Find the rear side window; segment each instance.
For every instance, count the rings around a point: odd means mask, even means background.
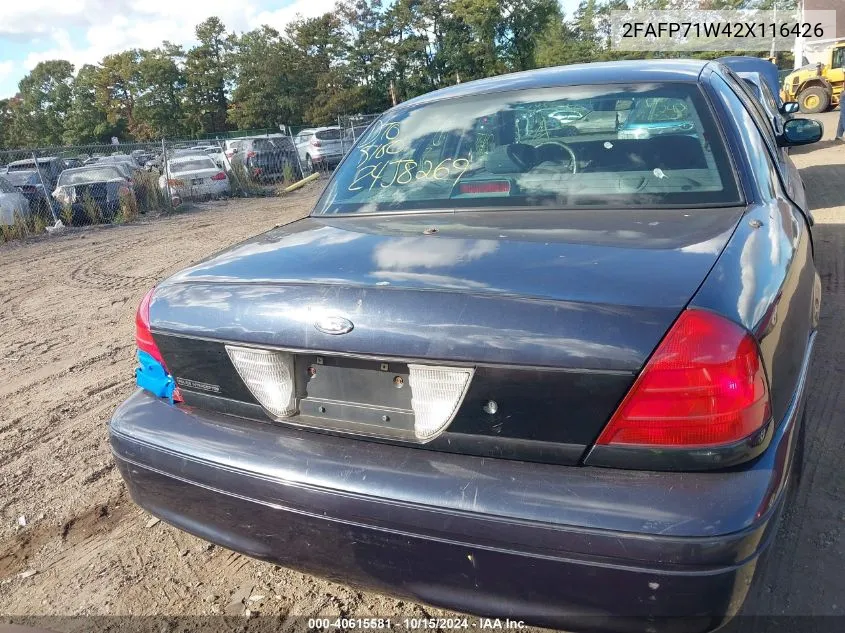
[[[727,206],[741,203],[736,179],[715,120],[696,82],[644,83],[533,89],[466,96],[396,109],[375,122],[356,143],[322,195],[315,213],[331,214],[497,207],[596,208]]]
[[[326,130],[320,130],[315,133],[315,137],[319,140],[339,140],[341,137],[341,131],[338,129],[328,129]]]

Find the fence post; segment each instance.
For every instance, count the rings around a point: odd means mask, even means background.
[[[57,223],[58,219],[55,212],[52,201],[52,192],[47,191],[35,152],[33,152],[32,157],[35,163],[35,168],[39,178],[45,198],[45,201],[49,208],[53,219],[54,225]]]
[[[167,164],[167,157],[165,140],[162,136],[162,172],[165,180],[167,195],[167,202],[169,210],[173,212],[173,203],[171,190],[169,182]]]
[[[286,128],[293,147],[297,163],[299,167],[300,173],[300,179],[302,179],[305,175],[304,169],[299,155],[299,150],[296,145],[295,140],[292,134],[291,126],[287,125],[286,124]]]

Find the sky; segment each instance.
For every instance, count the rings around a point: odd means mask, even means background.
[[[132,48],[155,48],[164,40],[188,46],[195,43],[194,26],[211,15],[218,16],[229,29],[241,32],[266,24],[281,30],[298,15],[311,18],[332,10],[336,0],[61,0],[0,0],[0,98],[13,96],[17,91],[17,84],[38,62],[53,59],[65,59],[73,63],[77,71],[85,63],[97,64],[105,55]],[[571,16],[579,0],[560,0],[567,16]]]

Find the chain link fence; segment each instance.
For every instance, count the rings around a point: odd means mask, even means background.
[[[356,115],[337,118],[337,125],[285,127],[285,131],[224,138],[193,140],[166,140],[144,143],[96,144],[67,147],[32,148],[0,151],[0,226],[4,240],[37,234],[52,226],[83,226],[96,224],[131,222],[140,216],[168,213],[188,203],[201,200],[280,195],[286,187],[314,174],[329,175],[378,115]]]

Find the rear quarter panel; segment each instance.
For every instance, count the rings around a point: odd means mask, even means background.
[[[773,420],[782,421],[800,382],[802,365],[810,349],[810,336],[817,326],[821,286],[814,262],[812,237],[807,211],[798,205],[805,203],[803,196],[794,201],[789,194],[790,189],[803,191],[803,184],[795,181],[790,188],[779,173],[752,119],[744,109],[737,110],[715,89],[710,95],[722,125],[746,195],[751,204],[713,269],[693,299],[691,305],[716,311],[743,325],[757,336],[771,386]],[[787,170],[785,178],[801,178],[797,171]]]

